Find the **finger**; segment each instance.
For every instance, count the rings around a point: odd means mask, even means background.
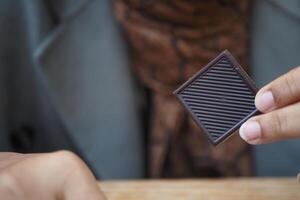
[[[5,168],[9,167],[9,166],[14,164],[20,160],[20,159],[24,157],[24,154],[15,153],[7,152],[1,152],[0,155],[0,171]]]
[[[267,85],[260,90],[257,94],[255,100],[255,104],[258,109],[262,112],[267,112],[296,102],[300,100],[300,67],[297,67],[286,74],[278,78]]]
[[[75,200],[80,199],[103,200],[105,199],[101,192],[93,175],[81,159],[73,153],[66,151],[55,152],[57,153],[43,154],[37,154],[27,157],[19,162],[14,166],[10,168],[10,172],[18,181],[19,191],[15,192],[18,194],[21,193],[30,199],[59,199],[68,200],[70,199]]]
[[[286,107],[279,109],[254,117],[250,119],[241,126],[240,131],[240,136],[247,142],[251,144],[256,144],[269,143],[274,142],[279,140],[290,139],[300,137],[300,125],[299,121],[300,117],[300,103],[296,103]]]
[[[104,200],[105,198],[100,189],[97,183],[95,178],[84,162],[76,155],[74,153],[66,151],[62,151],[53,154],[51,163],[46,166],[46,169],[51,170],[51,167],[55,169],[52,174],[49,175],[53,178],[48,177],[44,180],[52,179],[53,184],[50,186],[54,189],[53,193],[57,194],[57,199],[72,200],[90,199],[91,200]],[[56,176],[52,175],[56,174]]]
[[[100,200],[104,200],[106,199],[102,192],[101,192],[98,184],[94,176],[82,160],[78,159],[78,157],[73,160],[77,163],[74,166],[75,168],[72,173],[69,173],[66,178],[63,188],[64,195],[64,199],[69,200],[79,200],[83,199]]]

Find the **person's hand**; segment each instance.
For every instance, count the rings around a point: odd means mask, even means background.
[[[71,152],[65,151],[60,151],[55,153],[35,154],[0,153],[0,195],[1,199],[10,200],[21,200],[25,199],[36,200],[80,200],[84,199],[89,200],[104,200],[105,198],[101,192],[93,175],[81,159]]]
[[[257,94],[255,100],[255,105],[263,114],[251,118],[240,127],[240,136],[246,141],[251,144],[258,144],[269,143],[281,140],[296,138],[300,137],[300,67],[297,67],[286,74],[273,81],[262,88]]]

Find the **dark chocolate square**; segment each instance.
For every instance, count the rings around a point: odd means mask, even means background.
[[[231,135],[248,119],[254,115],[258,114],[258,111],[255,106],[254,101],[257,90],[258,90],[254,83],[251,79],[234,58],[229,51],[225,50],[207,65],[176,90],[174,93],[189,112],[198,125],[207,135],[212,143],[216,145],[223,141]]]

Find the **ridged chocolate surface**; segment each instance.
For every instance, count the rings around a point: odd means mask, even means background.
[[[257,113],[254,103],[254,100],[257,89],[253,82],[228,51],[224,51],[215,59],[178,89],[174,92],[182,103],[189,111],[197,123],[209,137],[213,144],[217,144],[219,143],[228,137],[238,129],[240,125],[250,117]]]

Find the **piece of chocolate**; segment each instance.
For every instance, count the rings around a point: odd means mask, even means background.
[[[218,56],[181,86],[177,89],[174,93],[189,112],[195,121],[208,136],[211,142],[216,145],[223,141],[231,135],[249,118],[259,113],[255,106],[254,101],[257,90],[255,84],[230,53],[230,52],[226,50]]]

